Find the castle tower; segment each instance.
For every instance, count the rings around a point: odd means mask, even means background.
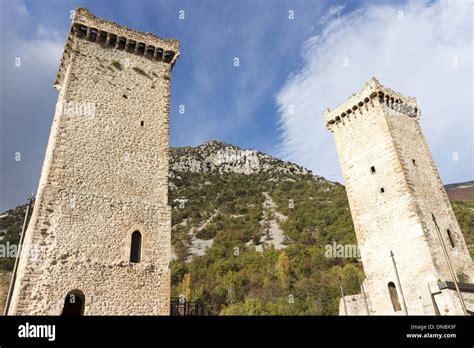
[[[464,303],[468,310],[474,310],[474,286],[466,283],[474,279],[472,260],[419,124],[420,109],[415,98],[405,97],[381,84],[373,78],[360,93],[355,94],[333,111],[327,110],[324,116],[327,128],[334,134],[365,274],[364,291],[360,294],[341,299],[340,312],[350,314],[368,314],[449,315],[465,313],[455,287],[452,274],[456,274]]]
[[[159,38],[153,34],[136,31],[96,17],[84,8],[78,8],[75,13],[55,83],[59,95],[33,213],[25,238],[8,314],[17,315],[54,315],[63,314],[114,315],[169,314],[170,285],[171,213],[167,200],[168,184],[170,75],[179,53],[178,40]]]

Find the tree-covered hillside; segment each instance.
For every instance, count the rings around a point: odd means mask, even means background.
[[[184,294],[188,300],[203,300],[214,312],[224,314],[311,314],[318,315],[337,314],[340,293],[338,280],[339,276],[347,293],[357,293],[363,274],[357,259],[329,258],[325,256],[325,245],[335,242],[339,244],[356,244],[344,189],[341,185],[328,182],[310,175],[264,173],[248,175],[234,174],[176,173],[173,182],[178,189],[169,192],[173,207],[173,242],[176,258],[172,265],[173,296]],[[271,229],[274,221],[284,236],[282,243],[275,243]],[[203,254],[196,246],[212,238],[212,243]],[[264,203],[273,200],[273,206]]]

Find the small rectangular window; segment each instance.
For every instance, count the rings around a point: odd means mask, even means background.
[[[373,165],[370,169],[372,174],[376,172],[375,168]]]
[[[144,121],[141,121],[141,126],[144,126]]]
[[[386,192],[385,191],[384,188],[381,188],[380,191],[382,193]]]

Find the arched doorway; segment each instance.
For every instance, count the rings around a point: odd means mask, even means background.
[[[389,282],[388,284],[388,288],[390,296],[394,311],[396,312],[401,311],[402,308],[401,307],[398,296],[397,290],[394,283],[393,282]]]
[[[66,316],[80,316],[84,314],[85,301],[85,297],[82,291],[78,290],[71,290],[66,296],[63,309],[61,315]]]

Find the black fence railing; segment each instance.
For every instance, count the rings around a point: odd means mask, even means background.
[[[170,305],[170,315],[175,316],[209,316],[214,314],[209,310],[206,307],[203,303],[199,301],[193,302],[189,302],[182,298],[171,298]]]

